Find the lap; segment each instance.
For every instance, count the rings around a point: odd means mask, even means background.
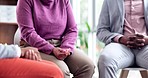
[[[77,69],[78,71],[81,67],[86,66],[94,66],[94,63],[92,61],[82,50],[78,49],[74,49],[74,51],[72,55],[68,57],[64,60],[68,66],[71,72],[73,73],[77,72]]]
[[[54,62],[61,70],[64,74],[64,78],[69,78],[70,76],[70,72],[68,67],[66,63],[62,60],[58,60],[55,56],[51,55],[48,55],[44,53],[40,53],[43,60],[44,59],[45,60]]]
[[[66,70],[66,73],[70,73],[70,71],[73,75],[74,72],[78,72],[76,71],[83,66],[88,65],[89,66],[93,66],[94,65],[90,58],[81,50],[79,49],[74,49],[74,50],[73,54],[67,57],[64,61],[60,60],[58,60],[55,56],[51,55],[46,55],[48,54],[41,53],[41,57],[46,60],[49,60],[57,64],[61,69],[61,70],[65,72]]]
[[[103,63],[105,65],[113,65],[113,66],[117,65],[118,68],[122,68],[127,67],[133,64],[134,62],[134,55],[130,49],[123,45],[118,43],[111,43],[106,46],[105,47],[102,51],[99,58],[99,63]]]
[[[145,46],[145,47],[138,51],[136,55],[136,61],[139,66],[143,67],[148,69],[148,46]]]

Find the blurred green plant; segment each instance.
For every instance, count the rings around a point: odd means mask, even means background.
[[[88,36],[91,31],[90,24],[89,26],[88,22],[85,22],[85,28],[80,28],[78,32],[78,38],[77,45],[78,43],[77,47],[84,50],[86,52],[88,52]],[[87,30],[84,30],[85,29]]]
[[[86,21],[84,25],[86,26],[79,28],[78,33],[78,37],[76,45],[76,47],[81,49],[85,52],[87,53],[85,54],[88,54],[88,50],[89,46],[88,41],[88,37],[89,37],[91,33],[95,33],[91,30],[89,23],[88,25],[88,21],[87,23]],[[104,43],[96,39],[93,40],[96,40],[96,47],[95,47],[98,53],[99,52],[100,52],[105,45]]]

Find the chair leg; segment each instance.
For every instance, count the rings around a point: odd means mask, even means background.
[[[120,76],[120,78],[127,78],[129,71],[130,70],[122,70]]]
[[[140,71],[141,76],[143,77],[141,78],[148,78],[148,71],[147,70],[144,70]]]

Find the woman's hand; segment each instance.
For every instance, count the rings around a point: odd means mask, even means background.
[[[39,52],[37,48],[31,47],[24,47],[26,48],[21,48],[21,57],[24,58],[31,59],[32,60],[36,60],[40,61],[41,59],[40,53]]]
[[[53,52],[57,59],[62,60],[64,60],[69,54],[70,56],[70,50],[68,49],[57,48],[59,47],[55,48],[54,47]]]

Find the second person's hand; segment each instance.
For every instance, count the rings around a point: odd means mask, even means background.
[[[39,52],[37,48],[31,47],[24,47],[26,48],[21,48],[21,57],[24,58],[32,60],[35,60],[40,61],[41,59],[40,53]]]

